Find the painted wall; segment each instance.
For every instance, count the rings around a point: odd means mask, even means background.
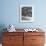
[[[28,28],[31,27],[29,28],[34,27],[32,28],[36,27],[39,27],[39,24],[41,28],[46,29],[46,0],[0,0],[0,32],[3,26],[3,28],[10,24],[12,24],[17,28]],[[31,23],[21,23],[19,20],[20,15],[18,14],[20,13],[19,8],[20,5],[33,5],[34,7],[34,13],[35,21]],[[45,29],[44,31],[46,31]]]

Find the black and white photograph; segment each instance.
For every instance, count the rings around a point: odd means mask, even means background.
[[[34,16],[34,9],[32,5],[21,5],[20,8],[20,22],[33,22]]]

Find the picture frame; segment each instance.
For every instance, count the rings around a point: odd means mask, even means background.
[[[34,6],[32,5],[20,5],[20,22],[33,22],[34,20]]]

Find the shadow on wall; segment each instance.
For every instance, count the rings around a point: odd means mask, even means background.
[[[4,35],[1,33],[7,31],[3,29],[7,27],[3,24],[0,24],[0,43],[2,43],[2,36]]]

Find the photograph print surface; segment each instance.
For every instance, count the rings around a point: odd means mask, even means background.
[[[21,5],[20,8],[20,22],[32,22],[33,20],[34,12],[33,9],[34,11],[33,6],[29,5],[31,6],[27,5]]]

